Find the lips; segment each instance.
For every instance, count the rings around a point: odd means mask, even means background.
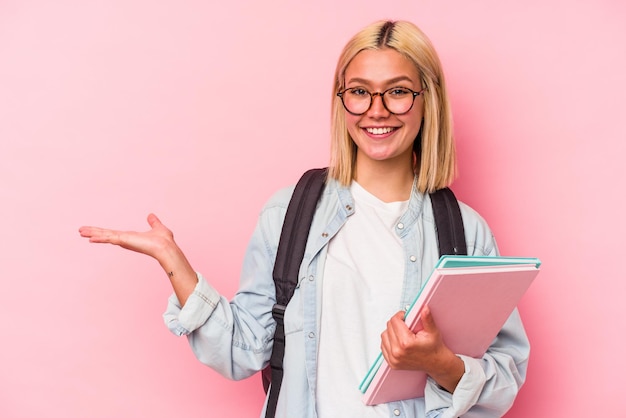
[[[397,128],[391,127],[365,127],[367,128],[363,128],[369,133],[375,135],[382,135],[387,134],[395,130]]]

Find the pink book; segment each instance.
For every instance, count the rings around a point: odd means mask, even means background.
[[[428,304],[445,343],[453,352],[476,358],[482,357],[538,273],[540,262],[535,258],[500,257],[444,256],[406,314],[405,321],[411,330],[416,332],[422,329],[420,318],[422,308]],[[363,402],[367,405],[373,405],[412,398],[423,397],[427,376],[424,372],[409,370],[394,370],[390,368],[381,353],[361,383],[360,388],[363,393]]]

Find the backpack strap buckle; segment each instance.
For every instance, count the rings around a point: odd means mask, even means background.
[[[274,319],[278,322],[282,324],[283,323],[286,306],[277,303],[276,305],[275,303],[272,309],[272,315]]]

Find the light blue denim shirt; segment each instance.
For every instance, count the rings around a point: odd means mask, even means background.
[[[177,335],[187,335],[191,348],[198,359],[227,378],[237,380],[249,377],[265,367],[269,361],[275,324],[271,311],[275,301],[275,294],[272,271],[283,221],[293,187],[278,191],[263,208],[245,255],[238,292],[230,302],[222,296],[198,273],[198,284],[182,310],[175,296],[171,295],[164,318],[168,328]],[[284,359],[284,376],[275,417],[295,418],[312,418],[317,417],[315,403],[318,341],[320,317],[319,310],[324,267],[328,243],[354,211],[354,202],[348,188],[340,186],[331,180],[322,195],[313,222],[299,276],[299,283],[285,313],[286,349]],[[389,417],[499,417],[509,409],[525,379],[529,350],[529,344],[519,316],[515,310],[481,360],[459,356],[465,362],[465,373],[453,394],[447,393],[429,379],[424,398],[389,403]],[[396,232],[402,241],[405,255],[405,274],[402,295],[396,308],[403,309],[409,305],[432,270],[439,257],[432,207],[428,196],[414,189],[407,210],[396,225]],[[460,203],[466,236],[468,254],[473,255],[498,255],[495,239],[485,221],[467,205]]]

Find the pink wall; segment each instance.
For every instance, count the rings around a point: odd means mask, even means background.
[[[160,320],[170,286],[154,261],[110,247],[88,245],[77,233],[78,225],[93,224],[133,229],[145,228],[145,215],[153,210],[173,229],[192,262],[226,295],[234,294],[243,251],[262,202],[277,188],[293,182],[305,168],[327,164],[330,84],[335,60],[346,39],[361,26],[383,17],[412,19],[430,35],[444,62],[453,98],[462,174],[454,190],[486,217],[497,235],[503,254],[538,256],[544,261],[543,271],[520,306],[533,346],[528,380],[508,418],[618,416],[626,413],[623,392],[626,276],[618,271],[626,233],[623,198],[626,82],[626,6],[617,0],[501,2],[431,1],[360,1],[357,7],[331,0],[304,2],[238,0],[223,2],[115,0],[106,2],[3,0],[0,4],[0,275],[1,282],[0,417],[155,417],[256,416],[263,398],[259,379],[230,383],[195,361],[185,341],[170,335]]]

